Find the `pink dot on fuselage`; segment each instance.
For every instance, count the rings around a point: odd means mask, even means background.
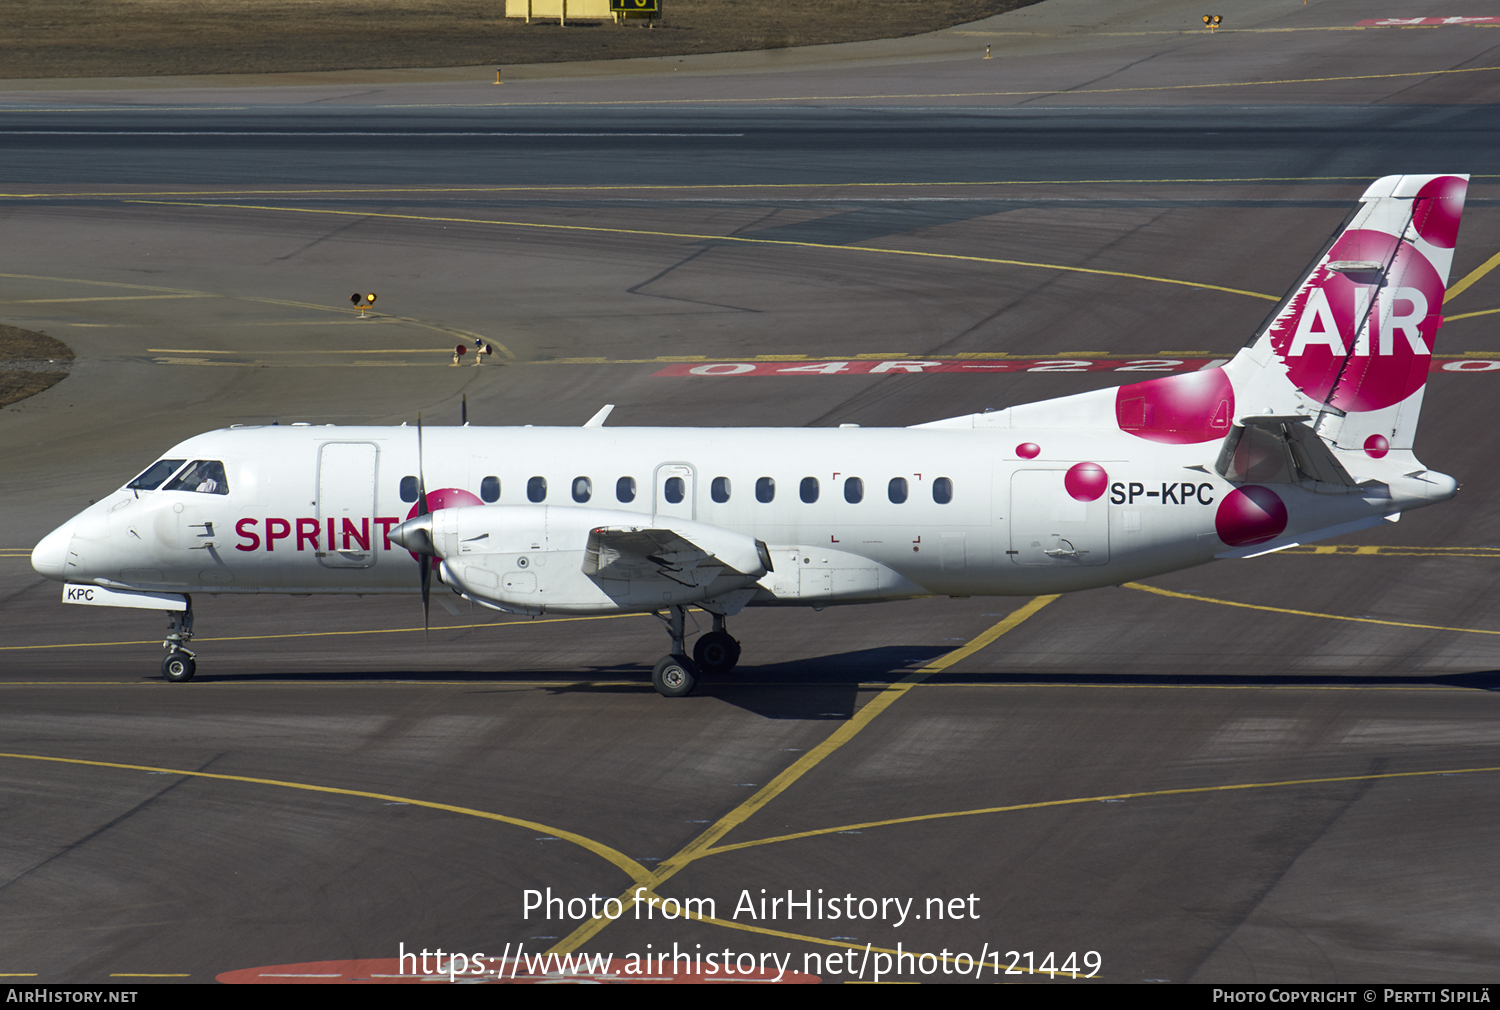
[[[1086,502],[1096,500],[1104,494],[1108,485],[1108,475],[1099,464],[1091,462],[1083,462],[1074,465],[1066,472],[1064,483],[1068,494],[1076,500]]]
[[[1038,444],[1027,442],[1018,445],[1015,450],[1018,457],[1025,459],[1034,459],[1039,455],[1041,450]]]
[[[436,511],[440,509],[482,505],[482,501],[472,493],[462,489],[450,488],[443,488],[426,493],[429,511]],[[412,505],[406,518],[410,520],[417,516],[420,508],[420,500]],[[437,558],[432,558],[431,563],[435,570],[437,566]],[[410,552],[414,559],[419,558],[416,553]]]
[[[1386,437],[1379,434],[1372,434],[1365,441],[1363,445],[1364,450],[1370,457],[1378,459],[1384,457],[1389,449],[1389,443]]]
[[[482,505],[483,503],[477,496],[463,489],[449,488],[442,488],[427,493],[428,506],[430,511],[448,508]],[[413,504],[406,519],[416,518],[421,503]]]
[[[1216,531],[1221,541],[1230,546],[1245,546],[1272,540],[1285,530],[1288,519],[1288,511],[1280,498],[1268,488],[1256,485],[1249,485],[1234,490],[1222,499],[1215,516]]]

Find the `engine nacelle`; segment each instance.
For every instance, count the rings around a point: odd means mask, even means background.
[[[478,603],[513,613],[587,613],[649,610],[696,603],[753,585],[771,569],[766,546],[750,536],[703,523],[606,509],[537,505],[489,505],[440,509],[402,524],[390,533],[390,540],[441,559],[442,580]]]

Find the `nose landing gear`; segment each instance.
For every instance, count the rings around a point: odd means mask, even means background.
[[[191,597],[187,598],[187,608],[183,611],[171,611],[169,629],[163,644],[166,655],[161,665],[162,677],[169,682],[178,683],[190,681],[195,675],[195,653],[186,647],[193,637],[193,615]]]

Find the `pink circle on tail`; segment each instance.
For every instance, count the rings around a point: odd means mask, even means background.
[[[1418,193],[1414,209],[1413,225],[1424,240],[1441,248],[1450,249],[1455,247],[1468,184],[1465,180],[1454,176],[1443,176],[1427,182]]]
[[[1018,457],[1025,459],[1034,459],[1039,455],[1041,450],[1038,444],[1029,442],[1018,444],[1015,450]]]
[[[1282,500],[1270,489],[1259,485],[1248,485],[1235,490],[1221,500],[1215,516],[1216,531],[1221,541],[1230,546],[1246,546],[1271,540],[1285,531],[1288,519],[1288,512]]]
[[[1091,462],[1083,462],[1074,465],[1065,474],[1064,486],[1069,495],[1076,500],[1086,502],[1095,500],[1102,496],[1107,489],[1108,483],[1107,473],[1099,464]]]
[[[1431,351],[1441,319],[1444,285],[1430,262],[1410,244],[1386,233],[1365,229],[1345,232],[1329,251],[1328,261],[1390,263],[1386,284],[1376,291],[1374,272],[1338,272],[1321,265],[1270,330],[1272,347],[1287,367],[1289,380],[1309,395],[1322,401],[1332,393],[1331,405],[1347,411],[1375,411],[1401,402],[1424,385],[1430,365]],[[1380,314],[1372,313],[1362,340],[1355,327],[1366,318],[1369,298],[1376,297]]]
[[[1167,444],[1188,444],[1222,439],[1228,432],[1234,409],[1234,390],[1222,367],[1174,375],[1119,387],[1116,396],[1117,425],[1125,432],[1144,439]]]
[[[1386,437],[1379,434],[1372,434],[1365,441],[1363,445],[1364,450],[1370,457],[1378,459],[1384,457],[1389,449],[1389,443]]]

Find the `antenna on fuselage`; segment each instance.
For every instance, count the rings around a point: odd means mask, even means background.
[[[462,394],[461,407],[461,425],[468,425],[467,417],[466,393]]]

